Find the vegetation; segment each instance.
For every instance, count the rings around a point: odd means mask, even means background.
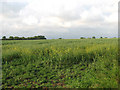
[[[91,37],[94,39],[95,39],[95,36]]]
[[[85,39],[85,37],[81,37],[80,39]]]
[[[3,36],[2,39],[5,40],[6,40],[6,36]]]
[[[74,39],[68,40],[64,39],[58,40],[60,39],[54,40],[3,40],[2,47],[2,59],[3,57],[2,66],[3,64],[2,70],[3,74],[2,72],[3,77],[2,80],[2,87],[5,88],[35,88],[42,87],[46,88],[50,87],[55,88],[117,88],[119,79],[118,78],[118,64],[117,60],[118,44],[118,40],[114,38],[115,39]]]
[[[5,35],[4,37],[3,35],[2,40],[31,40],[42,39],[46,39],[45,36],[40,35],[38,36],[30,37],[24,38],[26,37],[22,37],[14,36],[16,37],[11,36],[8,38],[7,39]]]
[[[58,38],[61,39],[63,38]]]

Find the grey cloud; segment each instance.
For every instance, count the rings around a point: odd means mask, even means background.
[[[90,17],[86,19],[88,20],[85,21],[90,22],[97,22],[95,23],[100,22],[104,22],[105,18],[102,16],[98,16],[94,17]]]
[[[18,12],[28,4],[26,3],[19,3],[15,2],[17,3],[13,2],[2,2],[2,5],[3,13],[11,11]]]
[[[28,28],[21,30],[17,30],[14,28],[10,28],[8,32],[7,28],[4,29],[3,34],[4,35],[8,36],[10,35],[17,36],[15,35],[22,36],[27,36],[25,37],[39,35],[44,35],[49,39],[56,39],[60,37],[66,39],[79,39],[81,37],[90,37],[94,36],[98,38],[101,36],[104,37],[114,37],[116,36],[117,38],[118,34],[117,28],[114,28],[114,31],[112,28],[106,27],[107,28],[103,27],[99,28],[95,27],[90,27],[92,28],[85,26],[87,27],[82,27],[66,28],[51,28],[47,27],[45,28],[37,27],[37,26],[33,28]],[[59,30],[64,30],[62,29],[66,30],[66,32],[61,31]]]
[[[73,39],[78,38],[78,39],[82,36],[86,37],[90,37],[94,36],[98,37],[103,36],[103,37],[107,36],[108,37],[112,37],[116,36],[116,38],[118,33],[116,23],[112,24],[106,23],[104,21],[104,16],[99,15],[93,18],[91,14],[90,18],[88,14],[88,18],[82,23],[87,23],[84,26],[82,25],[76,27],[72,26],[70,27],[72,28],[68,28],[56,26],[55,25],[51,27],[46,27],[48,26],[42,27],[36,25],[38,24],[32,25],[30,25],[30,26],[23,23],[21,21],[20,17],[18,15],[21,9],[22,9],[28,4],[26,3],[12,3],[14,2],[6,3],[4,2],[2,5],[3,5],[2,9],[3,11],[2,13],[5,17],[6,15],[6,20],[2,23],[4,23],[4,27],[3,30],[2,35],[11,36],[9,35],[18,36],[26,36],[26,37],[30,36],[39,35],[44,35],[49,39],[55,39],[61,37],[67,39]],[[92,6],[88,6],[90,5],[86,6],[82,7],[84,8],[79,7],[74,11],[66,11],[64,10],[57,15],[55,15],[55,17],[59,17],[65,21],[63,22],[68,21],[70,22],[81,19],[80,13],[81,15],[84,10],[90,10]],[[42,14],[41,14],[38,12],[33,10],[32,12],[32,9],[29,13],[25,12],[26,14],[26,18],[29,15],[34,15],[40,21]],[[18,25],[19,28],[12,27],[12,25],[16,25],[14,24]],[[111,14],[106,12],[105,16],[106,15],[110,15]],[[96,24],[100,24],[100,26],[99,27],[95,25]],[[54,16],[54,14],[50,16]],[[88,13],[90,14],[92,13]],[[93,22],[94,24],[92,24]],[[1,6],[0,7],[1,9]],[[47,26],[47,23],[46,24]]]
[[[20,10],[24,8],[27,4],[28,3],[24,3],[10,2],[0,2],[1,6],[0,5],[1,10],[0,8],[0,13],[1,13],[5,16],[11,18],[17,17]]]
[[[81,18],[80,16],[80,12],[71,11],[73,12],[69,11],[65,11],[61,12],[58,16],[59,17],[66,21],[72,21],[77,20]]]

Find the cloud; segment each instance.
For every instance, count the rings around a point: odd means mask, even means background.
[[[93,36],[94,33],[96,36],[103,35],[113,36],[117,35],[117,28],[118,16],[117,18],[118,10],[117,8],[118,0],[70,0],[22,0],[5,0],[2,2],[3,8],[4,6],[3,11],[0,15],[1,22],[0,20],[0,22],[4,28],[3,35],[8,35],[8,36],[12,34],[17,35],[23,35],[27,36],[31,35],[42,34],[46,35],[49,38],[57,38],[61,36],[65,36],[65,38],[77,38],[83,35],[86,36]]]
[[[33,0],[0,0],[0,2],[4,2],[8,3],[12,2],[13,4],[14,2],[23,3],[27,2],[27,3]]]

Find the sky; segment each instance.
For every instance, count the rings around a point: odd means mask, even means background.
[[[55,39],[59,38],[70,39],[78,39],[81,37],[90,37],[94,36],[99,38],[100,37],[118,37],[118,1],[120,0],[0,0],[0,37],[5,36],[10,37],[8,36],[30,37],[38,35],[43,35],[48,39]]]

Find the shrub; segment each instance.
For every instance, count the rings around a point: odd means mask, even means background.
[[[85,39],[85,37],[81,37],[80,39]]]
[[[95,39],[95,36],[91,37],[94,39]]]

